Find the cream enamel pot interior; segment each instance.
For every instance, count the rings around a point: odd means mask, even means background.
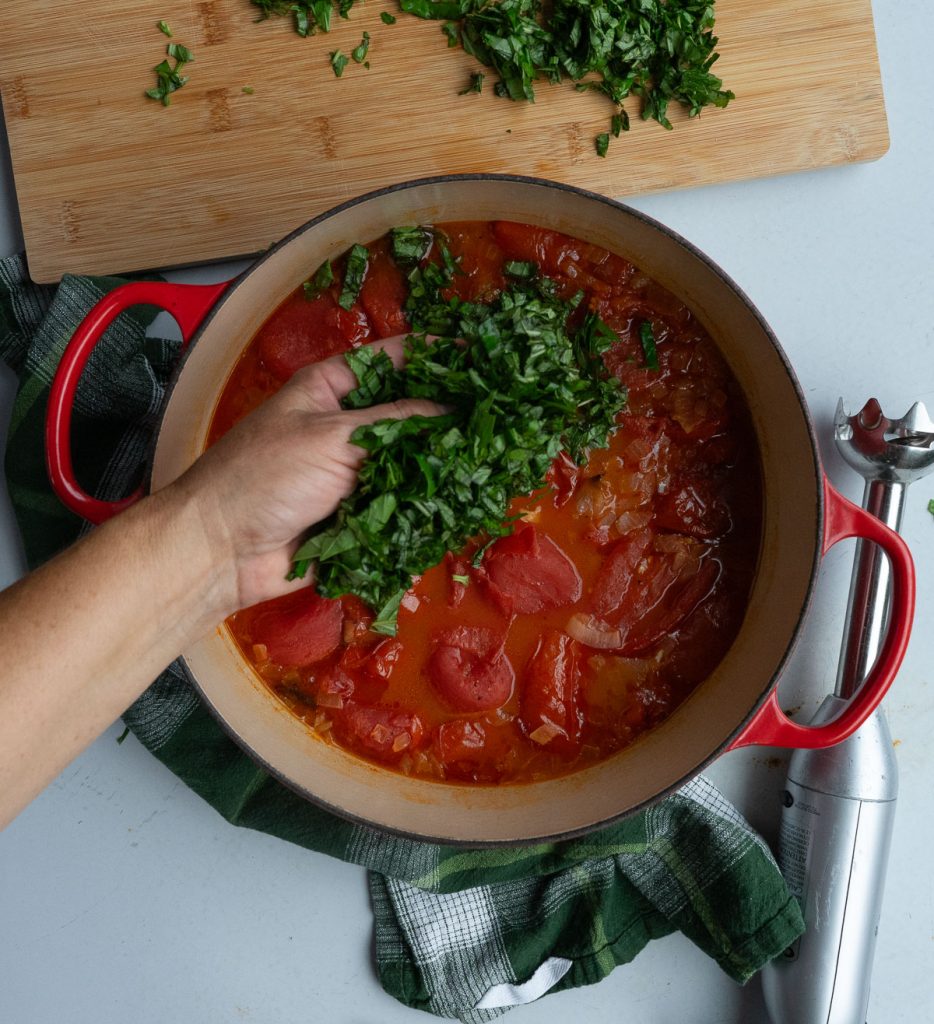
[[[914,587],[910,555],[898,536],[835,493],[825,481],[804,399],[782,350],[757,311],[722,271],[680,237],[641,214],[599,196],[541,180],[491,176],[457,176],[408,183],[350,201],[295,231],[228,286],[128,285],[104,298],[78,330],[54,382],[48,424],[49,470],[58,493],[69,506],[96,522],[138,497],[111,505],[86,496],[72,474],[68,443],[70,402],[91,347],[119,310],[138,302],[152,302],[172,312],[191,341],[170,392],[152,458],[151,488],[160,489],[181,474],[202,451],[215,404],[237,357],[271,312],[326,259],[336,257],[355,242],[374,240],[395,225],[481,219],[509,219],[555,229],[594,243],[627,258],[685,302],[711,333],[746,393],[761,453],[765,503],[761,554],[746,616],[736,641],[711,677],[662,725],[606,762],[560,780],[499,787],[453,785],[411,779],[376,767],[320,740],[271,696],[241,655],[223,625],[183,658],[194,683],[227,730],[251,755],[291,788],[338,813],[384,829],[439,841],[468,843],[525,842],[579,833],[637,810],[673,791],[725,750],[741,745],[826,746],[851,733],[880,701],[903,656],[912,619]],[[892,612],[887,640],[873,674],[838,720],[818,729],[792,723],[779,709],[775,695],[776,681],[799,633],[823,552],[838,540],[855,534],[882,544],[893,565]]]

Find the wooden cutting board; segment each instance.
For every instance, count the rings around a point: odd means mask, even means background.
[[[596,157],[592,139],[609,126],[610,102],[595,94],[578,94],[570,84],[538,86],[536,104],[515,104],[493,96],[491,74],[481,95],[459,95],[476,65],[463,51],[447,49],[439,25],[401,14],[395,26],[381,24],[379,10],[395,10],[394,0],[367,0],[329,34],[300,39],[286,18],[257,23],[249,0],[107,0],[5,0],[0,7],[0,84],[31,274],[37,281],[56,281],[64,272],[102,273],[185,264],[259,252],[296,226],[340,201],[404,179],[456,172],[501,172],[542,176],[621,196],[879,158],[889,143],[869,0],[718,0],[719,74],[738,97],[726,110],[709,110],[693,120],[674,115],[674,131],[634,118],[632,131],[613,141],[606,159]],[[156,81],[150,69],[163,58],[167,41],[155,25],[161,18],[195,54],[188,84],[166,109],[142,95]],[[365,29],[371,34],[370,69],[351,63],[338,80],[329,67],[330,50],[351,51]]]

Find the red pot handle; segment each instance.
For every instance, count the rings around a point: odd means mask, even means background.
[[[873,515],[840,495],[825,478],[825,527],[822,555],[839,541],[852,537],[864,538],[882,547],[890,562],[892,587],[889,623],[883,644],[874,666],[848,705],[836,719],[821,726],[802,725],[789,719],[781,709],[774,689],[752,719],[728,749],[751,745],[781,746],[791,748],[823,748],[843,741],[859,728],[878,706],[898,671],[908,644],[914,611],[915,595],[915,574],[910,552],[902,538]]]
[[[119,287],[106,295],[90,310],[67,345],[52,382],[47,410],[45,435],[47,467],[53,490],[67,508],[95,524],[100,523],[131,505],[143,495],[143,487],[119,501],[102,501],[86,493],[76,479],[71,458],[71,423],[73,404],[80,378],[92,351],[106,329],[119,314],[134,305],[145,304],[161,307],[175,318],[182,332],[183,346],[187,345],[206,315],[227,287],[230,282],[208,285],[189,285],[160,282],[132,282]]]

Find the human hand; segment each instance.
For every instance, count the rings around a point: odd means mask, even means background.
[[[245,418],[211,448],[171,487],[196,505],[209,544],[229,570],[219,591],[220,616],[307,584],[309,579],[286,582],[293,555],[306,529],[330,515],[353,490],[365,452],[348,440],[356,427],[382,419],[439,414],[444,410],[429,401],[407,400],[359,410],[341,410],[340,400],[356,386],[356,379],[342,355],[300,369],[282,389]],[[401,336],[376,342],[399,366],[403,360]]]

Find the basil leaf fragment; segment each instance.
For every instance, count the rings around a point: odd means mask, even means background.
[[[355,244],[348,253],[342,290],[337,303],[345,310],[350,310],[356,301],[362,287],[367,270],[369,256],[368,251],[364,245]]]
[[[391,230],[392,257],[400,266],[407,268],[421,262],[430,252],[433,242],[433,235],[428,229],[421,227],[398,227]]]
[[[360,44],[354,48],[351,54],[353,60],[357,63],[364,63],[370,44],[370,36],[368,32],[364,31],[362,35],[362,39]]]
[[[251,0],[252,4],[260,9],[259,21],[276,16],[292,16],[294,30],[300,36],[305,37],[316,34],[319,30],[326,33],[330,31],[333,13],[336,5],[339,17],[348,18],[350,9],[354,6],[355,0]]]
[[[657,353],[656,343],[652,326],[648,321],[642,323],[640,330],[640,339],[646,367],[650,370],[655,371],[659,370],[659,363]]]
[[[383,23],[387,25],[391,25],[396,24],[397,19],[390,13],[386,11],[382,11],[380,14],[380,18]]]
[[[471,93],[482,93],[482,87],[485,76],[483,73],[478,72],[471,75],[471,82],[469,86],[459,92],[459,95],[465,95]]]
[[[160,20],[157,24],[158,29],[167,37],[171,38],[173,34],[169,26],[166,21]]]
[[[336,77],[341,77],[345,68],[349,62],[349,58],[339,50],[330,52],[330,63]]]
[[[313,299],[330,286],[334,279],[334,275],[332,266],[329,260],[325,260],[310,280],[304,282],[303,287],[305,298],[310,300]]]
[[[188,48],[180,44],[170,43],[166,47],[168,56],[175,60],[175,66],[170,65],[168,60],[164,60],[153,69],[157,77],[157,85],[153,88],[144,91],[148,98],[160,101],[164,107],[169,107],[171,94],[184,86],[189,80],[187,76],[181,76],[181,70],[189,63],[194,62],[194,56]]]

